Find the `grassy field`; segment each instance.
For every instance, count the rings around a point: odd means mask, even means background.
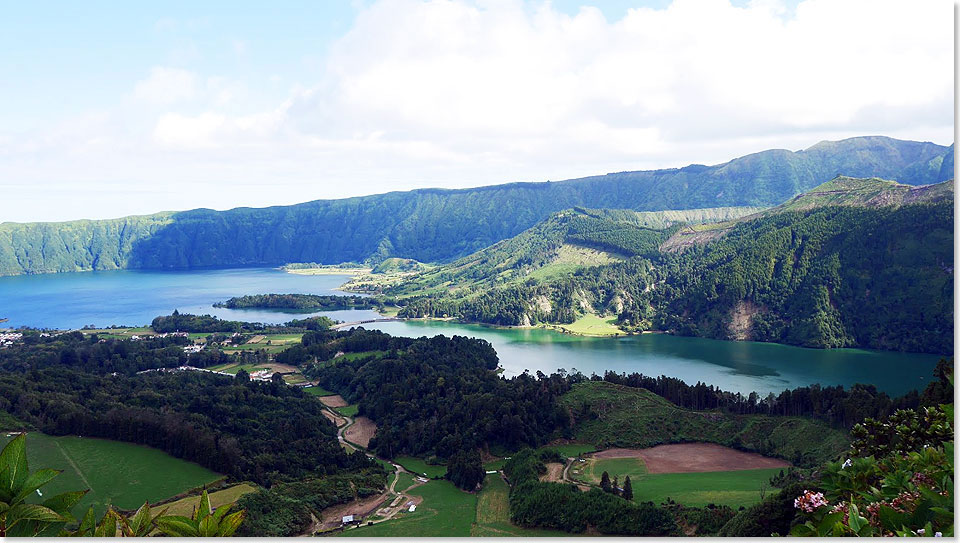
[[[571,411],[577,421],[574,431],[575,437],[583,442],[596,444],[600,448],[621,447],[644,448],[667,443],[706,442],[729,446],[736,441],[749,450],[758,450],[763,442],[768,444],[774,454],[794,463],[802,455],[805,463],[812,465],[831,460],[846,449],[850,441],[847,435],[820,422],[804,418],[755,415],[735,415],[719,412],[700,412],[681,408],[650,391],[603,382],[589,381],[574,385],[571,391],[563,395],[560,400],[561,405]]]
[[[398,492],[402,492],[409,488],[414,484],[415,480],[415,476],[409,473],[405,472],[400,472],[398,475],[397,482],[394,489]]]
[[[210,503],[211,507],[216,508],[226,504],[230,504],[234,503],[243,495],[257,490],[256,486],[246,483],[241,483],[225,489],[210,493],[209,494]],[[185,498],[159,506],[158,505],[157,511],[168,508],[167,513],[171,515],[190,516],[195,508],[199,505],[200,495]]]
[[[283,375],[284,381],[288,384],[295,384],[302,383],[306,382],[306,378],[302,374],[298,373],[289,374]]]
[[[99,516],[104,512],[108,504],[120,509],[136,509],[146,501],[155,502],[220,479],[222,476],[198,465],[172,457],[156,449],[122,442],[72,436],[55,437],[33,432],[27,436],[28,461],[31,469],[50,468],[64,471],[40,491],[47,497],[61,492],[91,489],[74,511],[80,513],[92,505]],[[4,433],[0,437],[0,446],[5,445],[10,439]]]
[[[372,350],[374,351],[355,352],[345,353],[335,358],[334,362],[348,361],[352,361],[357,359],[369,357],[371,356],[380,357],[387,353],[386,351],[378,350]]]
[[[638,458],[611,458],[609,459],[592,459],[582,464],[584,468],[571,468],[576,478],[596,484],[600,483],[603,471],[606,471],[612,480],[617,475],[621,484],[626,476],[630,476],[635,487],[637,479],[647,474],[647,470],[642,460]]]
[[[319,397],[326,396],[330,396],[336,394],[335,392],[332,392],[318,386],[312,386],[314,387],[305,388],[304,392],[310,395]]]
[[[651,474],[635,476],[630,475],[634,494],[634,501],[652,501],[657,504],[665,501],[668,497],[679,503],[690,506],[698,507],[710,504],[728,505],[734,508],[751,505],[760,502],[760,484],[766,484],[767,495],[774,493],[777,489],[771,489],[768,483],[769,478],[782,471],[778,468],[768,469],[693,473]]]
[[[385,536],[393,538],[406,537],[466,537],[471,535],[471,530],[476,516],[477,504],[477,495],[461,491],[448,481],[433,480],[410,491],[410,495],[423,497],[423,501],[413,513],[407,512],[400,513],[391,520],[371,526],[363,526],[355,529],[347,530],[340,535],[355,537],[372,537]]]
[[[446,466],[438,465],[429,465],[422,459],[406,456],[402,456],[394,459],[395,462],[411,472],[421,475],[425,473],[427,478],[438,478],[443,477],[446,473]]]
[[[550,537],[561,537],[571,535],[564,532],[524,528],[513,525],[510,521],[509,504],[509,488],[499,475],[486,475],[483,487],[478,496],[475,523],[469,535],[477,537],[535,537],[539,536]]]
[[[603,317],[592,314],[587,314],[579,318],[572,323],[568,324],[554,324],[544,325],[548,328],[558,329],[565,332],[579,335],[590,336],[612,336],[625,335],[625,332],[616,326],[616,317]]]
[[[355,417],[358,411],[358,407],[355,403],[351,405],[348,405],[343,407],[333,408],[334,410],[342,415],[349,417]]]

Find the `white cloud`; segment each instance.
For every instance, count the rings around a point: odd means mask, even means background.
[[[326,67],[323,79],[298,85],[269,100],[250,101],[250,84],[174,68],[156,67],[135,88],[134,97],[153,106],[146,112],[121,107],[90,125],[83,151],[54,128],[38,133],[12,150],[0,150],[0,179],[118,183],[170,183],[171,189],[151,202],[163,208],[265,205],[429,186],[465,186],[522,180],[560,179],[610,171],[719,162],[768,147],[798,149],[822,140],[874,133],[950,144],[953,136],[953,4],[943,1],[807,0],[788,11],[777,0],[756,0],[746,7],[733,7],[727,0],[675,0],[667,9],[632,9],[618,21],[607,21],[599,10],[587,7],[572,16],[558,12],[547,3],[530,6],[514,0],[384,0],[364,6],[353,27],[322,58],[316,51],[299,51],[299,57]],[[274,90],[283,79],[268,71],[249,77]],[[20,213],[15,204],[0,203],[0,212]],[[126,213],[124,205],[109,205],[105,214]],[[257,193],[258,186],[285,187]],[[79,132],[73,120],[69,134]]]
[[[138,99],[151,104],[169,104],[194,98],[196,93],[197,79],[196,75],[186,70],[166,67],[154,67],[147,78],[137,83],[134,90],[134,95]]]

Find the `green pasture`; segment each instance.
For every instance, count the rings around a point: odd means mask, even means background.
[[[156,502],[218,480],[223,476],[193,463],[178,459],[156,449],[122,442],[73,436],[56,437],[32,432],[27,435],[27,454],[30,469],[51,468],[63,471],[60,475],[40,489],[44,497],[34,494],[34,501],[39,502],[48,497],[65,491],[91,490],[73,511],[80,514],[92,505],[98,515],[103,515],[108,505],[124,510],[134,510],[147,501]],[[0,433],[0,446],[6,445],[12,438]]]
[[[357,415],[358,411],[358,407],[355,403],[351,405],[348,405],[343,407],[333,408],[337,412],[344,416],[349,417],[353,417]]]
[[[575,478],[594,484],[599,484],[601,480],[603,471],[607,472],[611,480],[616,476],[621,484],[626,476],[630,477],[635,488],[636,486],[635,480],[647,474],[646,466],[640,458],[611,458],[609,459],[590,459],[582,463],[576,461],[571,469]]]
[[[409,488],[414,484],[415,480],[415,475],[405,472],[400,472],[397,477],[397,482],[394,488],[398,492],[402,492]]]
[[[498,474],[491,474],[486,476],[482,489],[478,496],[477,503],[476,520],[469,535],[477,537],[535,537],[539,536],[552,537],[559,537],[570,536],[566,532],[518,527],[510,522],[509,499],[509,487]]]
[[[423,459],[407,456],[402,456],[394,459],[394,462],[401,465],[405,469],[418,475],[425,475],[429,478],[442,478],[446,473],[446,466],[427,464]]]
[[[335,395],[336,393],[327,390],[319,386],[314,386],[307,388],[303,389],[305,393],[310,395],[319,397]]]
[[[409,494],[422,497],[423,501],[414,512],[402,512],[392,519],[372,526],[364,526],[344,531],[340,535],[356,537],[373,537],[384,536],[393,538],[406,537],[466,537],[471,535],[471,529],[476,515],[477,495],[461,491],[448,481],[442,480],[433,480],[412,490]]]
[[[634,494],[634,500],[639,502],[648,501],[660,503],[670,498],[679,503],[694,507],[701,507],[712,503],[718,505],[727,505],[735,508],[752,505],[761,501],[761,485],[769,496],[777,490],[769,486],[769,478],[780,472],[780,468],[763,469],[715,472],[691,473],[653,474],[642,475],[635,478],[631,474],[631,482]]]

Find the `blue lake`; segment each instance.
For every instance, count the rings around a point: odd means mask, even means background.
[[[691,384],[700,381],[733,391],[766,393],[815,383],[848,386],[858,382],[873,384],[894,396],[927,385],[939,357],[935,355],[896,353],[851,349],[822,350],[753,342],[732,342],[654,334],[616,338],[585,338],[539,329],[509,329],[436,321],[401,321],[370,324],[366,327],[404,336],[462,335],[486,339],[495,346],[507,376],[525,371],[550,373],[560,368],[601,374],[608,370],[680,377]],[[170,314],[174,309],[187,313],[212,314],[227,319],[279,324],[306,315],[324,314],[345,322],[377,317],[373,311],[341,311],[317,313],[218,309],[211,304],[244,294],[289,293],[334,294],[347,277],[327,275],[302,276],[267,268],[166,272],[129,270],[0,278],[0,318],[10,319],[0,326],[23,326],[68,329],[91,325],[145,325],[158,315]]]

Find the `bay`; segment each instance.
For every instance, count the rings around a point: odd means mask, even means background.
[[[724,341],[654,334],[614,338],[580,337],[542,329],[509,329],[441,321],[397,321],[367,324],[363,326],[402,336],[461,335],[486,339],[495,347],[506,376],[518,375],[524,371],[550,373],[560,368],[602,375],[606,370],[678,377],[691,384],[699,381],[732,391],[765,393],[813,384],[850,386],[855,383],[873,384],[893,396],[927,386],[939,356],[934,355],[886,352],[855,349],[820,350],[766,343]],[[74,329],[84,326],[145,325],[158,315],[169,314],[175,309],[185,313],[210,314],[226,319],[271,323],[280,323],[310,315],[323,314],[347,323],[378,317],[374,311],[360,310],[305,313],[259,310],[234,310],[211,307],[213,303],[235,296],[272,293],[340,294],[336,289],[347,277],[334,275],[303,276],[272,269],[250,268],[244,269],[178,271],[174,272],[130,270],[25,276],[0,278],[0,316],[10,320],[0,326]]]

